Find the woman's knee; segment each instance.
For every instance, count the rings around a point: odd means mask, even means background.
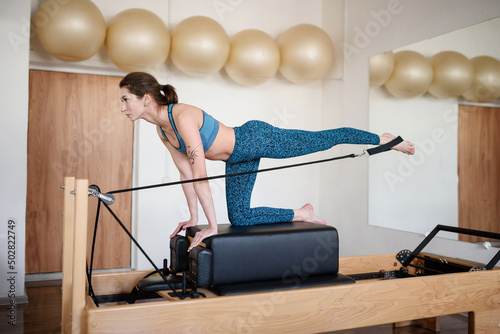
[[[246,215],[242,212],[237,211],[233,210],[235,211],[228,211],[228,217],[231,224],[235,226],[241,226],[248,225],[248,219],[246,219]]]
[[[227,206],[228,217],[231,224],[236,226],[240,226],[253,225],[255,218],[253,211],[249,206],[242,205],[241,203],[232,203]]]

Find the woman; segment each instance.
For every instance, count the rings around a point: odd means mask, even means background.
[[[207,177],[205,159],[226,161],[226,174],[258,170],[260,158],[289,158],[325,150],[342,143],[379,145],[390,141],[396,137],[389,134],[378,135],[350,128],[343,128],[313,132],[309,131],[280,129],[260,121],[250,121],[239,127],[231,128],[219,122],[197,107],[178,103],[178,98],[174,88],[169,85],[160,85],[154,77],[146,73],[135,72],[127,75],[120,83],[121,110],[132,121],[143,119],[157,126],[158,136],[170,153],[179,172],[181,180],[197,179]],[[256,177],[256,173],[226,178],[226,196],[228,216],[233,225],[249,225],[284,222],[308,222],[325,224],[325,221],[316,215],[311,205],[307,204],[298,209],[281,209],[264,207],[250,208],[250,200]],[[198,222],[197,200],[199,200],[208,221],[209,227],[198,232],[190,245],[190,250],[207,237],[218,234],[217,221],[211,192],[208,181],[200,181],[182,184],[191,217],[188,221],[179,223],[171,237],[191,226],[196,226]],[[393,148],[407,154],[414,154],[414,145],[406,141]]]

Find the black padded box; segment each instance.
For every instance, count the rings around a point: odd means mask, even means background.
[[[338,236],[337,231],[333,226],[308,223],[282,223],[274,224],[247,226],[218,225],[219,233],[204,240],[207,252],[198,246],[189,255],[191,264],[210,262],[211,271],[203,270],[203,285],[218,286],[254,282],[271,281],[275,280],[292,285],[299,281],[303,282],[308,281],[312,277],[336,277],[338,273]],[[197,231],[208,226],[198,226],[186,229],[186,237],[193,237]],[[200,268],[195,267],[192,274],[200,275]],[[198,261],[199,255],[204,260]],[[207,273],[211,278],[207,278]]]

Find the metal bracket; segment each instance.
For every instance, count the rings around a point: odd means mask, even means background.
[[[89,185],[88,194],[89,196],[93,196],[102,200],[105,204],[110,205],[114,203],[115,199],[113,195],[108,193],[107,194],[103,194],[99,192],[99,188],[97,186],[93,185],[91,185],[90,187]]]
[[[361,157],[367,155],[368,155],[368,153],[366,149],[364,150],[359,154],[354,154],[355,157]]]
[[[486,270],[485,266],[481,265],[475,265],[477,266],[473,266],[469,271],[471,272],[482,271]]]
[[[402,265],[404,262],[411,254],[412,253],[411,250],[405,249],[403,250],[401,250],[396,256],[396,258]]]

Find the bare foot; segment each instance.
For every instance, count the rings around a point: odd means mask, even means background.
[[[391,148],[395,150],[409,155],[413,155],[415,153],[415,149],[414,146],[411,142],[407,141],[404,141],[399,144]],[[396,138],[397,137],[393,135],[388,133],[384,133],[384,134],[380,136],[380,145],[386,144]]]
[[[297,222],[307,222],[321,224],[326,225],[326,221],[319,217],[314,213],[314,210],[311,204],[305,204],[302,208],[294,210],[294,217],[292,221]]]

